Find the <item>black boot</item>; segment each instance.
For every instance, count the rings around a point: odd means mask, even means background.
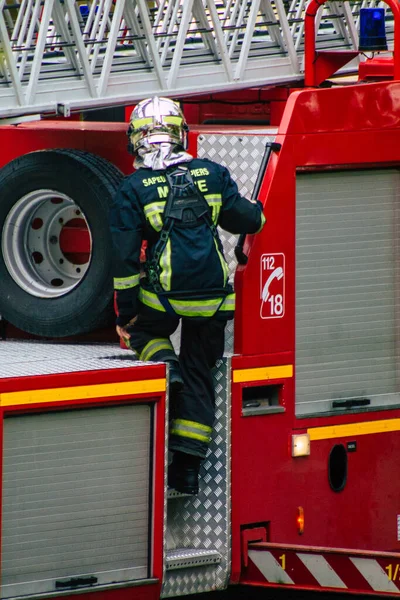
[[[168,470],[168,486],[183,494],[197,495],[199,491],[199,471],[202,460],[200,457],[182,452],[176,451],[174,454],[173,460]]]

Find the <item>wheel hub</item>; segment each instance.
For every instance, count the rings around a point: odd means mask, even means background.
[[[41,189],[31,192],[20,199],[14,206],[5,220],[2,235],[2,250],[6,266],[11,276],[18,285],[31,295],[43,298],[55,298],[65,295],[80,284],[90,264],[92,245],[92,237],[86,218],[77,204],[65,194],[52,190]]]

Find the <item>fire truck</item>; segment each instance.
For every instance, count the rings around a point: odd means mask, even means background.
[[[365,2],[254,0],[1,0],[0,5],[0,232],[0,309],[3,339],[0,343],[1,487],[1,598],[99,600],[152,600],[225,589],[230,585],[262,586],[267,600],[273,588],[334,591],[393,597],[400,595],[400,399],[399,374],[400,240],[400,6],[393,0],[383,6]],[[202,467],[199,496],[186,496],[167,489],[168,373],[165,364],[137,362],[110,334],[113,317],[108,208],[123,175],[131,173],[124,119],[92,121],[94,109],[118,110],[154,93],[180,99],[190,124],[189,152],[226,164],[244,194],[262,200],[267,223],[260,235],[242,238],[221,234],[237,295],[236,317],[227,332],[224,356],[215,369],[216,418],[211,447]],[[368,17],[366,28],[358,35],[358,24]]]

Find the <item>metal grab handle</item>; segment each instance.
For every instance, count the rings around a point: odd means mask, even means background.
[[[55,585],[56,589],[73,588],[84,586],[92,586],[98,582],[98,578],[95,576],[85,576],[79,577],[75,577],[65,580],[56,580]]]
[[[251,200],[258,200],[258,197],[263,177],[272,152],[273,151],[278,152],[281,148],[281,144],[273,142],[267,142],[265,148],[263,156],[258,173],[251,198]],[[238,242],[234,250],[235,256],[239,264],[243,265],[247,264],[248,256],[244,253],[243,249],[246,237],[247,234],[239,234]]]

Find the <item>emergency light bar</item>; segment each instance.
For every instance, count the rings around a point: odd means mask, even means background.
[[[360,27],[359,50],[362,51],[377,51],[388,50],[387,45],[385,29],[385,9],[381,8],[362,8],[360,11]]]

